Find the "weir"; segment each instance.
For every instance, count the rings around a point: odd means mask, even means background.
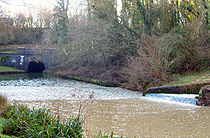
[[[178,103],[182,104],[181,103],[185,104],[196,105],[196,103],[198,100],[199,99],[195,99],[196,95],[194,97],[190,96],[192,97],[187,96],[189,97],[185,96],[181,97],[177,94],[175,95],[159,94],[152,93],[148,94],[144,97],[146,97],[154,98],[155,101],[155,99],[161,101],[165,102],[163,101],[174,102]]]

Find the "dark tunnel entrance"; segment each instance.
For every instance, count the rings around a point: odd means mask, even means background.
[[[39,62],[31,61],[28,65],[28,72],[31,73],[43,73],[44,69],[45,71],[45,66],[42,62],[38,61]]]

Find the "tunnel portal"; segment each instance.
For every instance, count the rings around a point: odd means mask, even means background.
[[[38,61],[39,62],[33,61],[31,61],[28,65],[28,72],[31,73],[43,73],[44,69],[45,71],[45,66],[42,62]]]

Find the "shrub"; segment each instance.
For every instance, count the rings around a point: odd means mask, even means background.
[[[142,90],[148,88],[146,87],[161,85],[163,82],[168,80],[168,76],[175,73],[181,73],[194,70],[200,68],[199,64],[202,64],[199,62],[207,58],[209,54],[205,52],[208,46],[207,30],[203,26],[202,22],[194,21],[194,24],[190,23],[182,28],[175,28],[170,32],[161,36],[154,36],[142,35],[140,39],[135,42],[137,46],[136,55],[128,56],[127,59],[126,65],[123,71],[125,73],[126,87],[138,90]]]
[[[159,45],[159,41],[157,38],[153,37],[149,37],[143,34],[142,39],[141,39],[137,42],[139,47],[137,50],[136,55],[127,57],[127,61],[126,65],[123,70],[124,73],[125,71],[125,80],[128,82],[124,85],[129,88],[137,90],[141,90],[145,89],[149,86],[153,85],[157,85],[166,80],[167,72],[167,71],[173,63],[175,59],[173,60],[169,60],[169,54],[171,50],[172,49],[168,46],[162,47],[163,46]]]
[[[83,135],[82,121],[80,118],[71,116],[66,122],[61,122],[60,118],[55,119],[55,117],[51,114],[49,110],[45,109],[30,109],[24,106],[20,105],[11,105],[6,107],[8,108],[1,113],[1,117],[5,118],[4,122],[3,123],[3,134],[5,134],[20,137],[72,137],[82,137]]]

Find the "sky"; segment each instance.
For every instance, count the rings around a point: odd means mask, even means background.
[[[10,11],[10,13],[13,17],[14,16],[18,13],[22,13],[26,15],[28,15],[30,12],[32,15],[37,13],[39,10],[44,8],[53,9],[54,5],[56,5],[56,0],[0,0],[0,4],[6,11]],[[80,7],[85,4],[84,1],[86,0],[70,0],[70,11],[74,13],[75,13],[77,8],[80,6]]]
[[[22,13],[26,15],[27,16],[30,12],[33,15],[38,13],[39,10],[44,8],[53,9],[54,5],[56,5],[56,0],[0,0],[0,4],[6,11],[10,11],[10,15],[14,16],[19,13]],[[83,7],[83,10],[86,4],[86,0],[70,0],[70,12],[74,14],[77,12],[75,11],[79,12],[78,7]],[[120,0],[118,0],[118,10],[120,6]]]

